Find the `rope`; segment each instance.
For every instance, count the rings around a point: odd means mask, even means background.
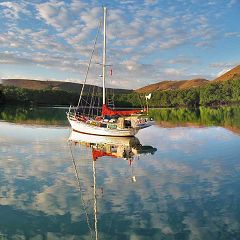
[[[101,20],[99,23],[99,24],[96,36],[94,43],[92,53],[91,51],[91,56],[89,61],[86,73],[83,85],[82,86],[81,92],[80,95],[78,102],[77,108],[78,110],[78,106],[79,107],[83,92],[85,85],[88,75],[90,68],[90,67],[92,60],[95,50],[97,41],[101,26],[102,22]]]
[[[110,88],[106,88],[106,92],[108,97],[108,105],[114,109],[115,108],[115,104],[114,101],[115,95],[114,88],[112,87]],[[112,83],[113,82],[111,77],[109,77],[109,81],[111,85]],[[111,66],[113,65],[108,65]]]
[[[73,154],[71,146],[71,144],[69,144],[71,156],[72,157],[72,161],[75,172],[75,176],[78,184],[78,189],[80,193],[80,197],[84,211],[85,211],[86,218],[89,230],[91,235],[91,239],[93,239],[93,231],[90,225],[89,217],[87,211],[86,205],[82,195],[82,189],[81,187],[79,175],[76,164]]]
[[[94,103],[93,101],[95,92],[95,87],[94,85],[92,95],[89,108],[88,114],[90,117],[91,114],[90,113],[92,109],[93,111]],[[92,115],[93,115],[93,114],[92,113]]]
[[[84,115],[85,113],[86,108],[90,106],[90,105],[89,101],[88,103],[91,92],[91,87],[89,87],[88,92],[86,98],[88,100],[84,100],[86,103],[86,105],[82,106],[83,112]]]
[[[142,103],[139,93],[138,96],[140,103],[141,108],[145,107],[144,106]]]
[[[97,112],[97,116],[99,116],[99,111],[100,107],[99,109],[100,105],[100,99],[99,94],[98,95],[98,99]],[[97,91],[98,89],[98,93],[100,92],[100,87],[98,87]]]

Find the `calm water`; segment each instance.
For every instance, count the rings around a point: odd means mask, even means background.
[[[6,108],[1,110],[0,135],[1,153],[0,162],[0,239],[95,239],[97,231],[99,239],[202,239],[207,240],[218,239],[240,239],[240,139],[239,108],[184,110],[176,115],[176,111],[165,110],[152,113],[158,121],[157,125],[143,130],[138,134],[137,151],[130,151],[128,146],[124,156],[115,151],[122,143],[93,145],[96,139],[88,139],[92,144],[84,143],[84,139],[67,141],[71,132],[65,121],[64,109],[41,108],[37,109],[18,109]],[[93,157],[95,152],[101,153],[94,162]],[[128,140],[121,145],[128,145]]]

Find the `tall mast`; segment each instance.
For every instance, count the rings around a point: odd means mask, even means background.
[[[107,8],[105,7],[103,7],[103,15],[104,13],[103,19],[104,17],[103,21],[104,25],[103,23],[104,30],[103,28],[104,33],[103,46],[103,63],[102,68],[103,66],[102,72],[103,88],[103,104],[105,104],[106,97],[105,94],[106,93],[105,89],[105,85],[106,71],[106,22],[107,12]]]

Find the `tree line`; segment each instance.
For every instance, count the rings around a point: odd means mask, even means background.
[[[235,104],[240,104],[240,78],[237,80],[230,80],[223,82],[213,83],[209,83],[205,85],[200,87],[183,90],[174,90],[160,91],[156,91],[152,93],[152,98],[148,102],[149,107],[170,107],[174,108],[179,107],[188,107],[211,106],[217,106]],[[128,105],[135,106],[146,105],[145,95],[139,95],[136,93],[132,93],[127,95],[118,96],[117,99],[123,103],[128,103]]]
[[[235,104],[240,104],[240,77],[237,81],[236,79],[218,83],[210,83],[200,87],[183,90],[156,91],[152,93],[152,98],[148,101],[149,107],[188,107],[211,106],[215,106]],[[78,93],[55,90],[36,90],[26,89],[9,86],[3,86],[0,90],[0,101],[1,105],[5,104],[24,105],[72,105],[76,105],[79,97]],[[145,95],[139,94],[135,92],[133,92],[126,94],[115,94],[114,97],[115,107],[141,107],[146,106]],[[101,104],[102,100],[100,95],[96,95],[94,101],[96,103]],[[92,97],[91,95],[85,95],[84,96],[86,102],[90,102]]]

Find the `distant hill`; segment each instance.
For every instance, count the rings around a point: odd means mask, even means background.
[[[213,82],[219,82],[226,81],[230,79],[240,79],[240,65],[239,65],[235,67],[219,77],[213,80]]]
[[[206,79],[196,79],[188,80],[168,81],[163,81],[153,84],[151,84],[141,88],[134,90],[138,93],[145,93],[157,91],[164,91],[177,89],[181,90],[193,88],[198,87],[205,85],[209,83],[216,83],[226,81],[232,79],[236,79],[236,80],[240,79],[240,64],[229,71],[219,77],[215,79],[210,81]]]
[[[191,80],[170,81],[164,81],[157,83],[148,85],[148,86],[143,87],[136,90],[135,91],[139,93],[144,93],[157,91],[161,90],[162,91],[178,89],[187,89],[201,86],[206,84],[210,82],[209,81],[205,79],[193,79]]]
[[[60,90],[70,92],[80,93],[82,86],[82,84],[74,83],[70,82],[52,81],[28,80],[30,79],[2,79],[2,85],[5,86],[13,86],[17,87],[22,88],[37,90]],[[114,93],[118,94],[129,93],[133,91],[134,90],[120,89],[114,89]],[[86,83],[84,92],[93,92],[94,85],[87,85]],[[103,88],[99,87],[99,91],[103,90],[101,89]],[[96,93],[96,89],[95,87],[95,91]]]
[[[146,93],[158,91],[164,91],[173,90],[177,89],[182,90],[203,86],[209,83],[216,83],[226,81],[230,79],[240,79],[240,64],[231,70],[219,77],[215,79],[210,81],[206,79],[178,80],[180,81],[162,81],[157,83],[151,84],[141,88],[135,90],[135,92],[140,93]],[[50,90],[59,90],[78,93],[81,91],[82,84],[74,83],[70,82],[52,81],[28,80],[30,79],[2,79],[2,86],[13,86],[23,88],[39,90],[47,89]],[[124,94],[133,92],[133,90],[121,89],[114,89],[114,93],[119,94]],[[85,85],[85,92],[93,92],[94,85]],[[99,91],[101,91],[101,86]]]

